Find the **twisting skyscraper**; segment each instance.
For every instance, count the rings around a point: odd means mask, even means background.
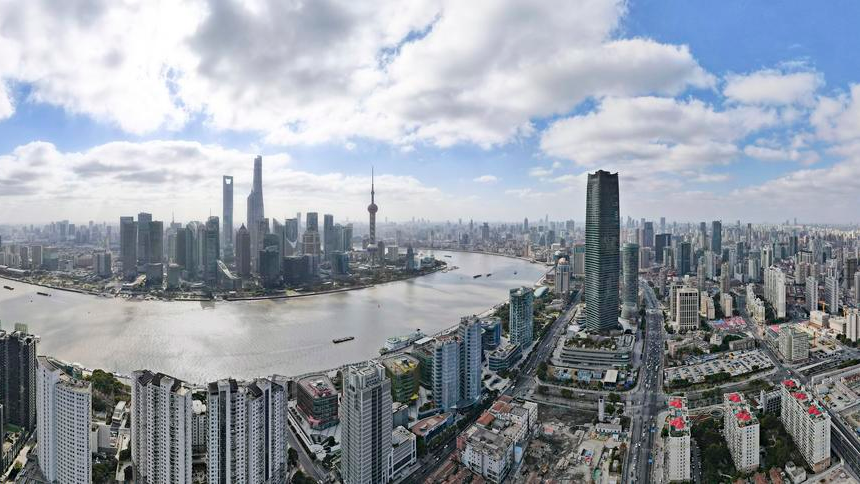
[[[371,202],[368,207],[369,217],[369,245],[373,246],[376,242],[376,214],[378,211],[378,207],[375,203],[374,176],[372,168],[371,198]]]
[[[247,227],[250,233],[251,251],[251,264],[252,270],[256,272],[258,268],[257,260],[259,251],[263,249],[263,239],[264,233],[261,232],[260,223],[265,218],[264,211],[262,180],[262,157],[258,155],[254,160],[254,169],[252,190],[248,196],[247,201]]]
[[[224,175],[222,181],[222,195],[223,211],[222,216],[222,234],[221,245],[223,252],[222,258],[227,262],[231,262],[233,258],[233,176]]]
[[[619,289],[619,263],[620,223],[618,175],[600,170],[588,175],[586,217],[585,291],[586,309],[585,327],[591,331],[609,331],[618,325]]]

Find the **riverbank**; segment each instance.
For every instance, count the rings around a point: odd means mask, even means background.
[[[16,278],[5,275],[0,275],[0,280],[3,280],[63,291],[105,298],[116,298],[137,301],[184,302],[214,302],[221,301],[225,302],[238,301],[273,300],[309,297],[340,293],[370,288],[413,279],[433,274],[446,268],[447,264],[421,273],[411,274],[405,277],[399,278],[384,282],[324,290],[290,294],[278,294],[241,297],[223,297],[219,295],[212,297],[157,297],[148,300],[148,295],[124,295],[120,293],[114,293],[90,291],[84,289],[59,286]]]
[[[520,260],[534,264],[545,264],[547,263],[524,257],[508,254],[491,252],[478,250],[474,250],[451,248],[438,248],[422,246],[415,249],[418,250],[422,250],[439,251],[452,252],[469,253],[487,255],[505,257]]]

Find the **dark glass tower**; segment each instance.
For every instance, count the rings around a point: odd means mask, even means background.
[[[233,258],[233,177],[226,175],[222,179],[222,228],[221,247],[223,251],[223,259],[227,262],[232,262]]]
[[[614,329],[618,324],[620,256],[620,223],[618,175],[600,170],[588,176],[586,216],[585,292],[586,308],[585,326],[588,331],[603,332]]]

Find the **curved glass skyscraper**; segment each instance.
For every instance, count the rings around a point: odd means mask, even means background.
[[[604,332],[614,329],[618,324],[620,256],[620,223],[618,175],[600,170],[588,175],[586,217],[585,285],[586,314],[585,325],[587,330],[595,332]]]

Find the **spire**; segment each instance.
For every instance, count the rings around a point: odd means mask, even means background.
[[[372,176],[371,195],[371,202],[374,203],[374,198],[375,194],[374,187],[374,168],[372,165]]]

